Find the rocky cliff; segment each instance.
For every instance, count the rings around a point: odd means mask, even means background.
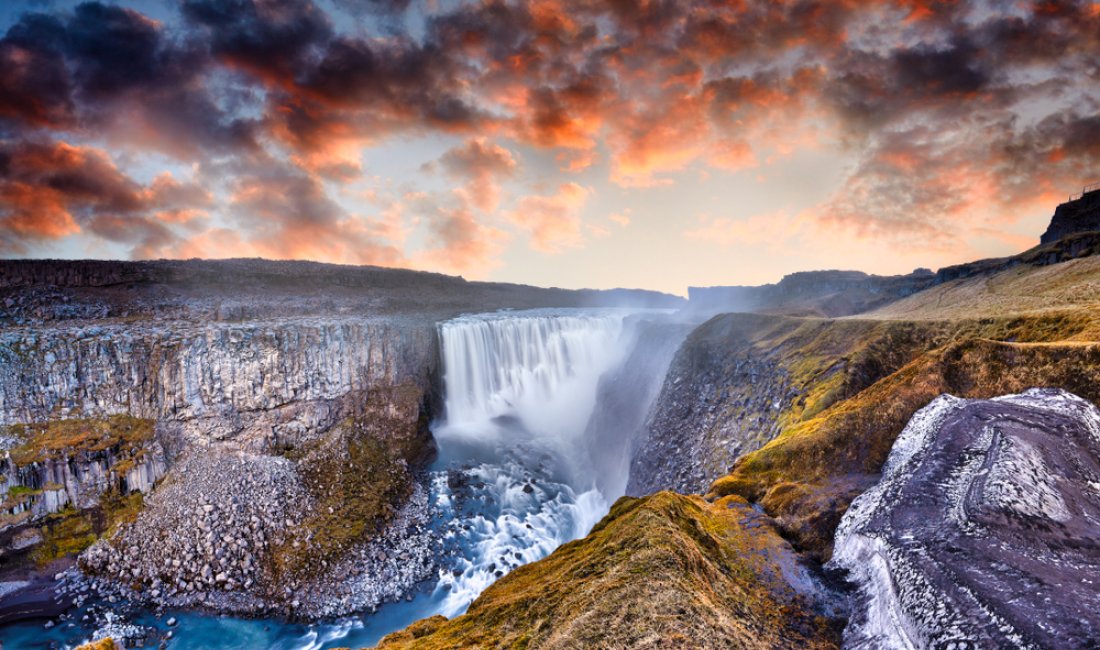
[[[627,494],[641,495],[664,489],[685,493],[702,493],[711,482],[724,474],[738,455],[758,448],[777,434],[779,416],[795,396],[789,373],[771,356],[754,350],[751,342],[755,325],[764,325],[762,320],[751,316],[714,318],[691,332],[672,360],[655,403],[642,428],[631,463]]]
[[[74,417],[100,417],[122,413],[170,423],[188,442],[207,442],[238,437],[240,444],[259,449],[333,423],[341,414],[338,402],[347,395],[366,392],[372,387],[411,383],[427,391],[438,364],[431,320],[357,317],[333,317],[268,320],[237,323],[199,323],[187,321],[112,323],[8,328],[0,332],[0,425]]]
[[[274,608],[304,616],[344,613],[396,598],[423,576],[430,566],[430,548],[418,529],[427,513],[416,484],[416,470],[430,457],[431,441],[427,431],[439,363],[433,322],[425,317],[320,317],[204,324],[187,321],[76,323],[45,327],[14,327],[0,333],[0,418],[10,434],[6,478],[10,498],[3,524],[12,530],[12,545],[22,529],[50,540],[49,516],[78,515],[112,494],[149,493],[156,482],[169,475],[139,517],[87,552],[82,565],[92,574],[142,590],[124,595],[165,604],[206,606],[221,611],[264,611]],[[387,560],[360,571],[365,584],[355,589],[345,580],[352,558],[385,556]],[[144,422],[144,436],[122,435],[122,419]],[[356,530],[356,535],[312,518],[318,510]],[[370,484],[357,484],[346,469],[369,476]],[[302,564],[309,554],[318,564],[307,571]],[[365,506],[349,511],[346,496]],[[104,442],[92,430],[103,429]]]
[[[1094,185],[1084,191],[1082,195],[1058,206],[1048,227],[1041,237],[1041,243],[1046,244],[1055,242],[1071,235],[1088,232],[1100,231],[1100,188]]]
[[[848,571],[860,590],[859,605],[845,634],[846,648],[997,647],[1091,648],[1100,633],[1100,593],[1095,583],[1100,571],[1100,542],[1097,538],[1100,502],[1100,412],[1093,404],[1063,391],[1038,389],[990,400],[963,400],[943,395],[917,413],[894,443],[879,484],[853,502],[838,530],[833,564]]]

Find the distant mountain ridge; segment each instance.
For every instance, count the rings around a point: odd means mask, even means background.
[[[1081,197],[1059,205],[1039,246],[1009,257],[987,259],[945,267],[935,272],[922,268],[905,275],[883,276],[854,271],[831,270],[799,272],[787,275],[777,283],[757,286],[732,286],[688,287],[689,307],[692,311],[717,313],[734,311],[802,316],[841,317],[869,311],[935,286],[955,280],[994,274],[1018,266],[1045,266],[1100,253],[1100,189],[1084,192]]]

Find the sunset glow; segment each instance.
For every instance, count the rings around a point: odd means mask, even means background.
[[[0,256],[116,259],[262,257],[415,268],[485,279],[564,287],[638,286],[683,294],[689,285],[756,284],[799,270],[844,267],[885,274],[1017,252],[1036,243],[1056,204],[1100,175],[1100,14],[1097,3],[933,0],[676,2],[370,0],[170,0],[85,2],[18,0],[0,6]]]

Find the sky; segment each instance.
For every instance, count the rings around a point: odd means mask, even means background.
[[[1100,3],[1002,0],[738,0],[697,2],[598,0],[160,0],[105,2],[6,0],[0,12],[0,256],[122,259],[264,257],[424,269],[480,279],[577,288],[641,287],[683,294],[688,286],[771,283],[790,272],[834,268],[892,274],[1018,252],[1036,244],[1056,205],[1100,177]]]

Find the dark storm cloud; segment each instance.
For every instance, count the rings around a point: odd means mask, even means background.
[[[71,97],[72,81],[62,53],[54,45],[63,28],[54,17],[38,15],[25,17],[23,21],[12,27],[0,42],[0,126],[6,120],[24,123],[36,127],[62,128],[71,125],[75,118],[75,107]]]
[[[335,0],[337,5],[355,15],[365,12],[370,14],[386,16],[398,16],[406,12],[411,4],[411,0]]]
[[[181,9],[184,17],[190,23],[206,31],[211,52],[223,62],[256,75],[271,83],[288,84],[307,69],[316,50],[331,38],[332,30],[328,17],[309,0],[182,0]]]
[[[195,157],[202,149],[255,149],[252,120],[231,117],[220,110],[205,84],[210,62],[201,45],[191,42],[176,43],[158,24],[134,10],[92,2],[78,5],[71,14],[58,17],[27,13],[0,40],[0,58],[6,63],[0,71],[0,87],[4,88],[0,102],[0,116],[19,120],[9,130],[40,127],[89,131],[112,130],[120,137],[186,157]]]

